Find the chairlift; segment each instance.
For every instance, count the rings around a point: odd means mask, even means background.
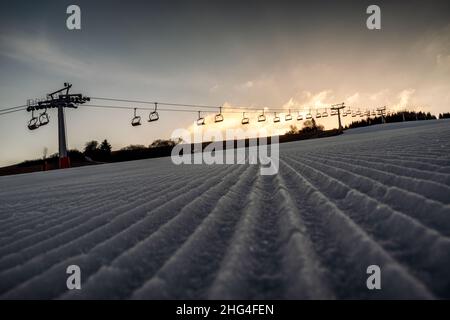
[[[290,109],[289,108],[289,113],[285,115],[285,121],[289,121],[292,120],[292,117]]]
[[[350,115],[353,117],[356,117],[357,113],[356,115],[356,112],[354,112]]]
[[[201,111],[198,111],[198,115],[197,124],[199,126],[205,125],[205,118],[203,117],[201,117]]]
[[[131,124],[133,127],[138,126],[142,125],[141,124],[141,117],[136,115],[137,108],[134,108],[134,117],[132,119]]]
[[[262,114],[261,113],[258,117],[258,122],[265,122],[266,120],[266,118],[264,110],[263,109]]]
[[[326,110],[322,113],[322,117],[328,117],[328,114]]]
[[[297,121],[302,121],[303,120],[303,116],[302,113],[301,115],[299,111],[297,118]]]
[[[28,129],[30,130],[34,130],[38,128],[39,128],[39,120],[38,118],[34,116],[34,108],[32,111],[32,117],[29,122],[28,125]]]
[[[49,115],[47,113],[47,109],[45,109],[45,110],[41,115],[40,113],[39,120],[39,126],[47,125],[49,122]]]
[[[274,117],[273,122],[276,123],[280,122],[280,118],[281,117],[277,116],[276,112],[274,112]]]
[[[330,115],[333,116],[337,115],[337,110],[333,109],[331,109]]]
[[[362,112],[358,109],[356,112],[356,115],[360,115],[361,113]]]
[[[220,109],[219,114],[215,115],[215,123],[221,122],[225,119],[224,118],[222,114],[222,107],[220,107]]]
[[[155,107],[154,111],[153,111],[150,113],[148,122],[153,122],[159,120],[159,115],[157,111],[157,104],[155,101]]]
[[[305,119],[312,119],[312,115],[310,112],[306,114]]]
[[[372,111],[371,115],[374,116],[376,116],[376,112],[374,111]]]
[[[345,117],[347,116],[347,112],[345,111],[343,111],[342,116]]]
[[[321,114],[318,110],[316,113],[316,118],[321,118]]]
[[[243,125],[248,124],[249,124],[249,118],[247,117],[245,117],[245,112],[243,112],[243,117],[241,122]]]

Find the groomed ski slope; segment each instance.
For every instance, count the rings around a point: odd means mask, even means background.
[[[273,176],[261,176],[256,165],[172,165],[170,158],[154,159],[6,177],[0,177],[0,299],[30,298],[49,299],[163,299],[167,298],[212,299],[299,299],[450,298],[450,120],[435,120],[383,125],[351,130],[338,137],[280,144],[280,172]],[[66,285],[66,267],[73,264],[81,266],[82,290],[68,291]],[[381,268],[381,290],[368,290],[366,268],[373,263]]]

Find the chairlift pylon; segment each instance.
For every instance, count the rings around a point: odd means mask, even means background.
[[[197,124],[199,126],[205,125],[205,118],[203,117],[201,117],[201,111],[198,111],[198,115]]]
[[[155,101],[155,107],[154,111],[151,112],[149,116],[148,122],[153,122],[159,120],[159,115],[157,111],[157,104]]]
[[[241,122],[243,125],[248,124],[249,124],[249,118],[247,117],[245,117],[245,112],[243,112],[243,117]]]
[[[134,108],[134,117],[132,119],[131,124],[133,127],[138,126],[142,125],[141,124],[141,117],[136,115],[137,108]]]

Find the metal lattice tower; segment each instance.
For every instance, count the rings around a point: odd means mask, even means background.
[[[68,83],[64,83],[64,88],[58,90],[47,95],[46,99],[33,101],[34,100],[28,100],[27,105],[27,111],[32,113],[32,118],[29,123],[28,127],[31,131],[40,127],[40,126],[48,124],[49,118],[46,111],[49,109],[58,108],[58,124],[59,168],[66,168],[70,167],[70,160],[67,151],[67,143],[64,108],[76,108],[81,104],[91,100],[89,97],[83,97],[82,94],[69,94],[72,85]],[[38,118],[34,116],[34,111],[38,110],[45,110]]]

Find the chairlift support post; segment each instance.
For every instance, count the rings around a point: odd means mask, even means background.
[[[340,104],[336,104],[331,106],[331,110],[335,110],[337,111],[338,121],[338,130],[341,131],[342,131],[341,115],[340,110],[344,109],[346,107],[344,102]]]
[[[32,103],[28,102],[27,111],[32,113],[32,117],[37,119],[34,115],[34,111],[39,110],[45,110],[43,114],[45,114],[48,121],[47,109],[52,108],[58,108],[58,136],[59,158],[59,167],[61,169],[70,167],[70,160],[67,151],[67,144],[66,129],[64,108],[77,108],[78,105],[90,101],[90,97],[84,97],[80,94],[68,94],[73,85],[64,82],[64,88],[58,90],[47,95],[46,99]],[[35,123],[35,128],[33,130],[37,128]]]
[[[377,113],[378,111],[381,115],[383,125],[384,124],[386,123],[385,116],[386,106],[384,106],[380,108],[377,108]]]

